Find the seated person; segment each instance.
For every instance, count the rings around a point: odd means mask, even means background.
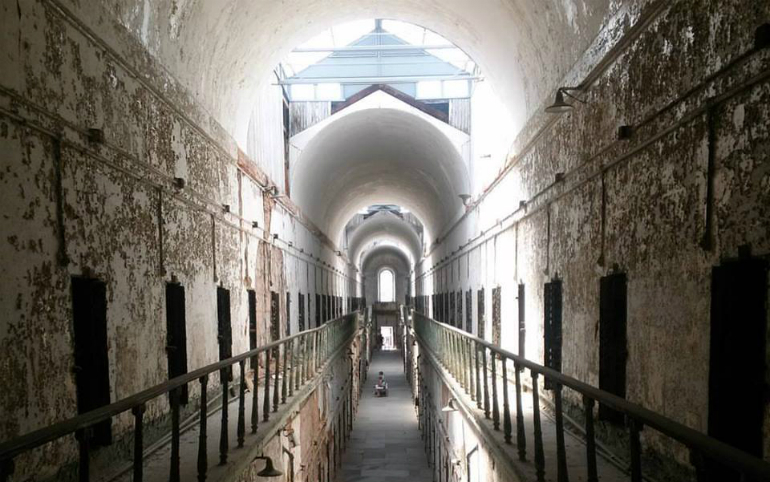
[[[388,385],[383,372],[379,372],[377,383],[376,382],[375,387],[374,395],[378,397],[381,396],[387,396]]]

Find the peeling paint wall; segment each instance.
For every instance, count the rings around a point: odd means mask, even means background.
[[[188,371],[218,361],[216,287],[230,289],[234,354],[249,350],[247,289],[257,290],[259,344],[268,341],[270,290],[281,293],[281,324],[285,323],[285,292],[304,291],[313,304],[316,291],[354,297],[358,286],[344,260],[334,255],[334,246],[316,234],[316,230],[299,215],[289,201],[277,201],[264,191],[270,184],[258,167],[235,148],[232,141],[213,120],[207,117],[129,34],[100,38],[50,1],[1,1],[2,30],[0,88],[0,260],[6,278],[0,286],[0,375],[0,441],[73,417],[76,411],[70,277],[88,275],[106,282],[110,397],[113,402],[167,380],[165,283],[178,282],[185,286]],[[52,475],[63,460],[72,460],[76,443],[67,438],[34,455],[40,459],[38,476]],[[149,405],[146,418],[149,422],[168,413],[167,399],[161,397]],[[118,440],[133,426],[131,414],[123,414],[112,422]],[[154,80],[165,77],[167,90],[159,90]],[[292,332],[297,332],[297,311],[291,317]],[[307,312],[315,326],[313,306]],[[324,284],[309,281],[326,276]],[[190,389],[195,400],[197,386]]]
[[[473,330],[478,333],[477,290],[485,286],[486,336],[491,339],[492,288],[502,286],[503,348],[518,353],[518,283],[525,284],[526,357],[543,363],[543,284],[558,276],[564,283],[562,372],[595,386],[599,380],[599,279],[615,267],[628,274],[628,340],[627,399],[696,429],[707,432],[711,270],[723,260],[738,257],[739,246],[750,245],[752,254],[766,258],[770,252],[770,77],[770,49],[752,51],[755,29],[770,19],[770,7],[763,2],[697,0],[668,3],[635,34],[627,24],[620,29],[632,33],[618,43],[617,58],[600,68],[590,89],[576,93],[587,101],[561,117],[535,114],[518,140],[504,172],[478,205],[449,232],[428,259],[448,261],[418,266],[417,295],[473,289]],[[642,433],[643,443],[688,465],[688,455],[680,446],[648,429]],[[588,50],[560,85],[578,85],[605,54],[598,48]],[[770,405],[765,415],[765,458],[770,461]],[[635,126],[631,140],[617,140],[618,126]],[[713,149],[713,201],[709,197],[709,148]],[[580,408],[580,397],[568,392],[568,400]],[[709,145],[709,115],[712,123],[713,143]]]

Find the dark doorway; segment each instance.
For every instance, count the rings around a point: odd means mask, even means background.
[[[561,372],[562,366],[562,284],[561,280],[555,279],[544,284],[544,350],[545,366]],[[545,383],[545,389],[553,389],[554,385],[552,381],[546,378]]]
[[[301,332],[305,330],[305,295],[301,293],[298,293],[298,331]]]
[[[472,301],[472,290],[468,289],[466,293],[466,330],[468,333],[472,333],[472,322],[473,324],[472,309],[473,306]]]
[[[270,291],[271,301],[270,309],[271,329],[271,341],[276,341],[280,339],[280,296],[278,292]]]
[[[626,397],[627,333],[627,278],[625,273],[616,273],[601,278],[600,283],[600,355],[599,388],[620,397]],[[599,419],[618,424],[624,424],[624,415],[600,403],[598,415]]]
[[[764,408],[767,314],[767,263],[761,260],[748,258],[721,264],[712,270],[711,327],[710,343],[708,435],[757,457],[762,457],[763,437],[762,433]],[[707,461],[708,481],[737,481],[741,478],[737,473],[712,461]]]
[[[291,294],[287,290],[286,295],[286,308],[285,331],[285,336],[287,337],[291,335]]]
[[[257,313],[256,290],[247,290],[248,298],[249,333],[249,349],[253,350],[257,348]],[[256,367],[258,363],[258,356],[251,359],[251,367]]]
[[[220,361],[232,357],[232,332],[230,302],[230,291],[224,288],[218,286],[217,291],[217,305],[218,327],[218,333],[219,353]],[[228,376],[228,381],[232,379],[232,366],[222,371],[222,373]]]
[[[463,317],[462,296],[462,291],[458,291],[456,294],[456,326],[461,329],[464,327],[463,321]]]
[[[168,362],[168,375],[169,379],[183,375],[187,373],[186,327],[185,304],[185,291],[183,285],[176,283],[167,283],[166,288],[166,305],[167,339],[166,349]],[[188,387],[185,383],[179,392],[179,403],[185,405],[188,400]]]
[[[480,338],[485,339],[485,319],[484,288],[478,289],[477,309],[478,319],[477,336]]]
[[[448,321],[450,325],[455,326],[457,322],[455,318],[455,301],[453,293],[450,292],[446,294],[449,299],[449,306]]]
[[[501,287],[493,288],[492,295],[492,343],[498,346],[501,346]]]
[[[316,327],[320,327],[322,322],[321,303],[321,295],[316,293],[315,298],[315,315]]]
[[[110,404],[110,389],[106,309],[106,284],[100,280],[80,277],[72,277],[72,300],[73,304],[75,377],[78,413],[82,414],[106,405]],[[111,418],[93,426],[90,440],[91,446],[104,446],[112,443]]]

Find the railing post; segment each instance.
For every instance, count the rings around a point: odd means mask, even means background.
[[[502,368],[503,390],[503,426],[505,443],[510,444],[512,440],[512,425],[509,402],[509,384],[507,376],[507,360],[503,355],[502,360]]]
[[[630,443],[630,462],[631,482],[642,482],[641,455],[641,448],[640,433],[643,427],[643,425],[633,417],[629,417]]]
[[[170,393],[172,429],[171,440],[171,454],[169,478],[170,482],[180,482],[180,417],[179,388],[173,388]]]
[[[474,371],[474,362],[473,349],[474,343],[469,337],[466,341],[467,365],[467,369],[469,373],[469,382],[470,394],[471,400],[476,401],[476,395]]]
[[[14,463],[13,459],[5,459],[0,462],[0,482],[8,482],[10,478],[14,471]]]
[[[225,465],[227,462],[229,447],[228,421],[229,403],[228,399],[229,383],[229,368],[223,368],[220,372],[220,376],[222,389],[221,427],[219,448],[220,450],[220,460],[219,465]]]
[[[198,482],[205,482],[207,475],[207,470],[208,466],[207,459],[207,389],[208,375],[204,375],[199,379],[201,392],[200,401],[199,428],[199,444],[197,458]]]
[[[267,422],[269,420],[270,406],[270,387],[271,379],[270,375],[271,369],[271,353],[272,349],[265,349],[265,387],[263,393],[263,421]]]
[[[275,352],[275,357],[274,355],[275,363],[274,377],[273,398],[273,412],[277,412],[278,408],[280,394],[279,393],[279,386],[280,364],[281,350],[280,352],[281,345],[274,348]]]
[[[256,433],[258,428],[258,420],[259,416],[258,401],[259,364],[259,354],[251,358],[253,374],[252,406],[251,409],[251,433]]]
[[[134,415],[134,445],[133,478],[133,482],[143,482],[143,417],[145,410],[145,404],[136,405],[132,410],[132,414]]]
[[[480,355],[479,344],[475,341],[471,341],[474,345],[474,352],[475,374],[476,396],[477,409],[482,409],[483,403],[481,388],[480,369]]]
[[[246,382],[245,361],[241,360],[239,363],[240,375],[239,398],[237,429],[237,446],[240,448],[244,446],[245,436],[245,396]]]
[[[536,371],[531,371],[532,385],[533,415],[535,454],[535,463],[538,482],[544,482],[544,470],[545,466],[541,423],[540,419],[539,396],[538,375]]]
[[[526,439],[523,412],[522,401],[521,370],[518,363],[514,362],[515,389],[516,395],[516,413],[517,435],[517,448],[520,461],[526,461]]]
[[[294,370],[295,366],[294,349],[294,339],[287,342],[286,349],[288,353],[287,358],[288,363],[286,369],[288,378],[287,383],[287,398],[293,397],[294,387]]]
[[[483,370],[483,405],[484,415],[486,419],[490,419],[490,409],[489,386],[488,359],[487,360],[486,345],[481,345],[482,356]]]
[[[280,345],[283,351],[283,364],[281,372],[282,373],[281,382],[281,404],[285,404],[287,399],[288,392],[288,388],[287,383],[289,382],[287,373],[288,367],[288,342],[287,342]]]
[[[495,430],[499,430],[500,426],[500,418],[498,396],[497,364],[497,356],[494,350],[490,349],[491,363],[492,400],[492,412],[493,426]]]
[[[89,450],[90,428],[78,430],[75,435],[79,446],[79,456],[78,479],[79,482],[89,482],[90,478],[90,457]]]
[[[598,478],[596,456],[596,451],[594,425],[594,400],[584,395],[583,397],[585,420],[586,444],[587,470],[587,482],[598,482]]]
[[[566,451],[564,435],[562,398],[562,385],[558,382],[554,382],[554,389],[556,428],[557,454],[557,478],[558,482],[568,482],[569,479],[566,458]]]

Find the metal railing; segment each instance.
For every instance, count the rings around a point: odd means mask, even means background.
[[[732,469],[742,476],[742,480],[770,480],[770,464],[760,459],[629,401],[516,355],[464,331],[413,312],[413,327],[418,343],[441,363],[483,412],[486,419],[491,419],[495,431],[502,427],[505,443],[513,443],[513,424],[509,393],[511,362],[515,392],[516,445],[519,458],[525,460],[527,450],[522,402],[522,375],[525,369],[529,371],[531,377],[534,435],[534,461],[538,481],[545,480],[545,462],[540,418],[539,381],[540,376],[552,387],[555,416],[557,455],[557,481],[568,482],[567,460],[564,437],[564,418],[562,398],[562,387],[567,387],[582,395],[585,423],[587,481],[598,482],[594,420],[594,406],[598,403],[625,415],[629,434],[630,460],[630,477],[633,482],[642,482],[642,450],[640,434],[644,427],[649,427],[686,446],[697,472],[701,474],[705,460],[709,459]]]
[[[114,403],[32,432],[0,444],[0,482],[6,482],[14,471],[14,457],[66,436],[74,435],[79,446],[78,481],[89,482],[89,443],[94,425],[131,410],[134,418],[133,482],[143,481],[143,419],[147,402],[168,394],[171,408],[171,448],[169,481],[180,482],[180,395],[183,385],[197,381],[200,385],[199,440],[197,458],[198,482],[206,481],[208,467],[207,444],[207,386],[210,374],[219,372],[222,391],[221,429],[219,441],[219,464],[227,463],[230,441],[227,410],[232,366],[238,363],[240,370],[237,430],[237,447],[243,447],[246,433],[246,360],[252,360],[253,384],[250,423],[251,433],[257,433],[260,416],[258,403],[259,397],[260,359],[264,360],[263,369],[264,373],[262,421],[269,422],[270,412],[278,412],[278,407],[315,376],[333,354],[353,339],[358,327],[358,314],[354,312],[328,322],[320,327],[302,332],[182,375]]]

